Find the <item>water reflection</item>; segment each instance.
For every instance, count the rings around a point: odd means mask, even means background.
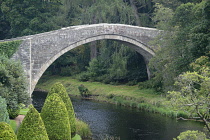
[[[105,103],[101,103],[93,101],[83,100],[72,98],[72,102],[76,113],[76,116],[80,119],[86,122],[90,125],[91,131],[92,129],[94,139],[98,140],[101,135],[107,134],[113,136],[120,136],[120,140],[171,140],[175,137],[181,132],[189,129],[194,130],[203,130],[203,124],[198,122],[186,121],[177,121],[173,119],[157,114],[137,110]],[[43,105],[43,102],[47,94],[39,93],[33,93],[33,102],[34,106],[40,110]]]

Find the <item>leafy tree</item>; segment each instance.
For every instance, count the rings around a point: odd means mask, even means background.
[[[210,140],[208,139],[207,139],[205,134],[203,132],[195,131],[187,130],[189,131],[186,131],[179,134],[181,135],[177,136],[177,138],[172,139],[174,140]]]
[[[210,97],[209,99],[210,93],[210,87],[209,89],[210,81],[210,67],[209,58],[207,57],[201,57],[191,64],[193,68],[194,72],[186,72],[180,75],[179,76],[176,81],[175,85],[177,86],[177,90],[175,91],[170,91],[168,96],[170,99],[172,104],[175,108],[183,110],[192,114],[192,113],[196,113],[204,122],[209,132],[210,132],[209,118],[210,116],[209,112],[210,106]]]
[[[202,10],[209,6],[209,2],[205,1],[200,2],[202,3],[190,3],[182,4],[175,9],[173,14],[172,11],[168,19],[169,23],[164,25],[164,22],[159,21],[157,26],[165,30],[163,36],[159,37],[157,41],[155,42],[156,46],[161,46],[160,50],[156,52],[156,56],[152,58],[150,62],[150,66],[155,76],[156,77],[152,79],[156,82],[153,83],[158,83],[164,91],[173,90],[173,86],[174,80],[178,75],[189,70],[190,69],[189,64],[193,62],[198,58],[203,55],[207,55],[209,48],[209,40],[206,38],[209,38],[208,26],[209,24],[207,16],[205,16],[208,12],[207,8],[204,10]],[[163,8],[159,7],[161,8],[155,12],[157,12],[154,18],[157,20],[161,12],[165,13]]]
[[[5,122],[9,124],[10,120],[9,119],[9,115],[7,109],[7,107],[5,99],[0,96],[0,122]]]
[[[15,118],[18,115],[19,111],[19,104],[22,103],[28,105],[29,95],[27,92],[27,87],[23,70],[20,63],[14,62],[14,61],[9,59],[4,56],[0,56],[0,96],[1,96],[6,99],[7,107],[9,115],[11,118]]]
[[[49,96],[48,96],[41,111],[41,116],[45,126],[49,139],[62,140],[71,140],[71,132],[70,125],[69,121],[68,112],[64,103],[61,98],[58,94],[55,93]]]
[[[17,136],[18,140],[24,140],[28,139],[35,140],[49,140],[44,124],[40,115],[36,109],[31,105],[30,107],[29,105],[29,110],[26,115],[20,126],[18,130]]]
[[[68,113],[69,123],[70,121],[71,135],[72,139],[75,136],[76,132],[75,119],[75,115],[73,106],[71,101],[64,86],[61,83],[57,82],[59,83],[55,83],[51,88],[48,94],[48,96],[49,96],[54,93],[58,94],[60,96],[64,103],[66,107]]]
[[[10,125],[5,122],[0,122],[0,139],[5,140],[17,140],[17,138],[13,130]]]

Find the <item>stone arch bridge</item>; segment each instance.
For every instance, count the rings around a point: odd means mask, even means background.
[[[154,53],[155,47],[149,46],[149,42],[162,32],[161,31],[151,28],[140,27],[128,25],[118,24],[108,24],[103,24],[83,25],[67,27],[57,30],[52,31],[34,35],[20,37],[12,39],[4,40],[0,41],[0,42],[18,40],[23,40],[19,48],[12,58],[16,60],[20,60],[22,64],[28,80],[29,86],[29,91],[30,95],[31,95],[38,81],[47,68],[58,58],[66,52],[83,44],[98,40],[109,39],[121,41],[131,45],[128,45],[134,49],[141,54],[144,58],[147,65],[150,59],[150,58],[154,56],[155,52]],[[149,76],[149,69],[148,74]]]

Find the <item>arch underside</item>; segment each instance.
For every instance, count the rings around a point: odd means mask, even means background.
[[[138,41],[124,36],[118,35],[99,35],[101,36],[96,36],[89,38],[83,39],[74,43],[70,44],[72,45],[67,46],[61,51],[52,57],[40,68],[39,73],[33,76],[32,81],[32,90],[30,91],[33,91],[38,81],[49,66],[57,59],[62,55],[67,52],[81,45],[89,43],[94,41],[107,39],[121,41],[131,45],[128,46],[132,48],[135,50],[139,53],[144,57],[146,63],[148,63],[150,58],[155,55],[154,51],[142,43]]]

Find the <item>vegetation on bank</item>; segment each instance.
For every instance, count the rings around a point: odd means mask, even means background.
[[[84,85],[88,89],[91,94],[91,98],[95,100],[103,101],[115,104],[141,109],[150,111],[155,113],[159,113],[167,116],[174,117],[183,117],[188,118],[187,114],[181,111],[172,111],[173,109],[169,105],[169,101],[165,98],[164,94],[158,93],[151,89],[147,89],[141,90],[137,86],[115,85],[109,85],[98,82],[81,82],[77,80],[70,77],[52,76],[43,76],[40,80],[36,87],[37,89],[41,89],[47,91],[51,85],[57,82],[60,82],[65,86],[68,93],[69,94],[73,96],[80,96],[80,93],[78,88],[80,85]]]

